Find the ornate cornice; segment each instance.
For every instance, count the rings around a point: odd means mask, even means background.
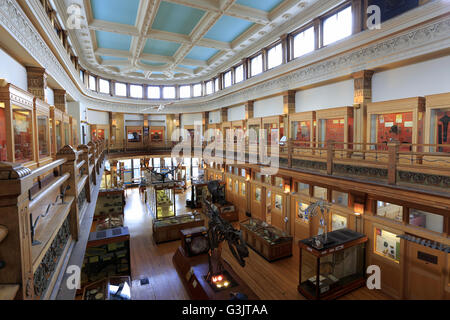
[[[440,0],[420,7],[385,23],[380,30],[362,32],[340,42],[293,61],[236,85],[209,96],[181,101],[176,101],[172,106],[165,108],[164,113],[191,113],[214,110],[224,107],[241,104],[248,101],[283,92],[287,90],[293,90],[351,76],[353,72],[365,69],[377,69],[393,63],[400,63],[415,57],[450,49],[450,24],[449,9]],[[0,23],[16,40],[47,72],[71,97],[92,109],[117,112],[142,113],[142,109],[156,103],[167,103],[167,101],[147,101],[116,98],[95,93],[84,88],[74,68],[69,68],[70,76],[15,0],[0,0]],[[65,52],[61,52],[60,56],[64,57]],[[144,113],[158,113],[149,111]]]

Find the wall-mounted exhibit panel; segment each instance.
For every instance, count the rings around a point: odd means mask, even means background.
[[[161,126],[153,126],[149,128],[150,142],[150,143],[155,144],[160,144],[164,142],[165,132],[165,127]]]
[[[35,143],[35,124],[34,99],[32,95],[27,92],[20,89],[11,84],[7,84],[0,88],[0,123],[3,124],[0,128],[0,156],[2,160],[11,162],[20,163],[29,168],[33,168],[37,166],[37,146]]]
[[[132,147],[130,148],[137,147],[142,147],[143,143],[143,127],[139,126],[126,126],[126,143],[127,147]]]
[[[50,112],[51,110],[52,130],[52,139],[53,155],[54,155],[62,148],[63,144],[63,115],[62,111],[52,106]]]
[[[285,135],[284,116],[275,116],[262,119],[262,128],[264,131],[264,135],[266,142],[268,146],[273,145],[279,145],[280,141]]]

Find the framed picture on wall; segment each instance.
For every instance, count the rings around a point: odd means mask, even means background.
[[[151,142],[162,142],[163,140],[163,130],[159,129],[151,129],[150,132],[150,136]]]

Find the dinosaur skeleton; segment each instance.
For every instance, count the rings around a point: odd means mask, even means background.
[[[241,231],[235,229],[231,224],[220,217],[218,209],[208,201],[204,199],[204,204],[206,208],[207,215],[209,219],[208,237],[209,245],[208,257],[209,269],[206,280],[210,282],[213,276],[222,274],[224,270],[221,257],[223,241],[227,241],[230,251],[239,264],[243,267],[245,266],[245,258],[249,256],[248,246],[242,236]]]
[[[151,173],[152,175],[152,179],[153,181],[153,176],[157,182],[160,182],[165,183],[166,181],[167,176],[170,175],[174,176],[174,172],[175,172],[181,168],[181,164],[178,164],[178,166],[164,173],[157,172],[155,169],[144,166],[144,169]]]
[[[311,204],[304,210],[300,207],[299,208],[300,211],[311,217],[317,216],[320,214],[325,230],[323,234],[316,236],[313,244],[316,248],[321,249],[328,241],[328,226],[326,216],[329,212],[331,204],[323,200],[320,200]]]

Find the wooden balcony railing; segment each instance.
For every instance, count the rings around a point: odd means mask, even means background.
[[[93,188],[92,183],[99,172],[95,168],[102,165],[105,154],[105,142],[98,141],[89,146],[81,145],[77,149],[67,145],[58,152],[54,161],[32,171],[19,164],[0,162],[0,225],[7,235],[0,244],[0,288],[15,288],[10,297],[29,300],[34,299],[47,299],[56,288],[59,275],[64,269],[65,257],[70,253],[71,243],[77,241],[81,232],[80,223],[86,211],[87,205],[91,200],[91,195]]]

